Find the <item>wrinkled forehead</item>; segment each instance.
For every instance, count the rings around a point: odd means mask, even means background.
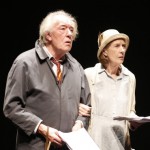
[[[75,24],[72,18],[62,15],[59,15],[55,17],[55,23],[58,24],[62,24],[70,26],[74,28]]]

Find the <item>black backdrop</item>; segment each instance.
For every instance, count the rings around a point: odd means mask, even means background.
[[[150,29],[149,24],[150,12],[148,0],[144,0],[138,1],[134,0],[118,1],[106,1],[102,0],[92,1],[85,1],[53,0],[34,1],[4,2],[0,7],[1,23],[1,71],[0,78],[1,76],[0,113],[1,146],[5,150],[15,150],[15,132],[16,134],[15,126],[11,122],[4,118],[2,110],[4,95],[5,86],[7,74],[13,61],[17,55],[24,51],[33,47],[38,36],[39,25],[43,17],[45,17],[49,11],[63,9],[74,15],[78,21],[79,29],[79,38],[74,42],[72,51],[71,52],[74,57],[81,63],[84,68],[92,66],[97,62],[97,37],[98,33],[110,28],[114,28],[129,35],[130,39],[130,43],[129,48],[126,54],[124,65],[130,69],[135,75],[137,80],[136,97],[136,106],[137,114],[141,116],[150,116],[149,103],[149,88],[150,83],[149,68],[149,60],[150,48],[149,39]],[[146,150],[150,145],[150,124],[148,123],[143,125],[137,130],[131,133],[132,146],[137,150]]]

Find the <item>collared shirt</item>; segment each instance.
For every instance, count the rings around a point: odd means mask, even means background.
[[[51,53],[50,53],[46,47],[47,46],[43,46],[43,48],[45,52],[48,56],[50,60],[51,60],[52,56],[53,57]],[[57,74],[57,68],[56,64],[55,64],[51,61],[52,63],[53,64],[52,69],[54,72],[56,76]],[[60,65],[61,71],[63,71],[63,65],[62,64]]]

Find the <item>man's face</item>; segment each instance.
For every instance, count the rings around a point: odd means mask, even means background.
[[[71,50],[73,41],[74,39],[74,29],[71,21],[66,18],[62,16],[63,17],[59,19],[59,20],[55,25],[52,32],[50,33],[51,39],[51,45],[55,51],[62,53],[65,53]]]

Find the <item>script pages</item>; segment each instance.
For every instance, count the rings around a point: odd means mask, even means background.
[[[79,130],[67,133],[66,133],[59,131],[59,135],[67,145],[70,150],[100,150],[99,148],[93,140],[88,133],[85,128],[83,128],[79,129]]]
[[[116,116],[112,119],[117,120],[121,120],[119,121],[124,120],[132,121],[140,123],[146,123],[150,122],[150,116],[145,117],[137,116]]]

